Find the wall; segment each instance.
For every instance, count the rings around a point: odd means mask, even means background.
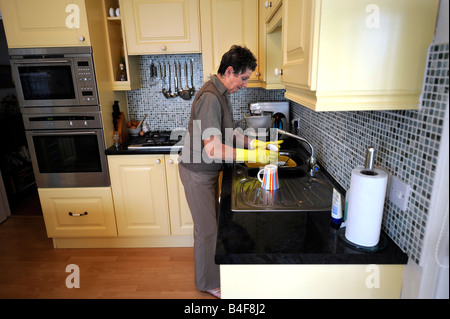
[[[383,228],[388,234],[415,263],[419,263],[423,238],[427,221],[438,153],[442,135],[442,128],[449,83],[448,72],[448,60],[449,48],[447,43],[431,47],[424,86],[423,102],[419,111],[337,112],[316,113],[298,104],[291,102],[291,117],[301,117],[299,134],[310,140],[316,149],[319,162],[347,190],[349,186],[352,167],[364,164],[366,148],[372,145],[376,148],[376,165],[383,167],[412,187],[412,191],[407,210],[403,211],[387,201],[385,205]],[[147,122],[152,130],[170,130],[177,127],[187,127],[191,103],[180,98],[166,99],[161,92],[161,82],[151,87],[149,79],[149,67],[152,62],[156,63],[194,60],[194,87],[199,88],[203,85],[201,54],[188,55],[142,56],[140,61],[142,88],[127,93],[130,118],[140,119],[145,113],[149,114]],[[247,107],[248,103],[259,101],[275,101],[284,100],[283,90],[267,91],[263,89],[244,89],[231,96],[234,109],[234,120],[242,119],[241,109]]]
[[[194,68],[194,87],[198,90],[203,84],[202,54],[179,54],[177,55],[149,55],[140,57],[140,64],[142,88],[127,92],[128,108],[130,117],[139,120],[146,114],[148,114],[147,121],[151,130],[171,130],[175,128],[187,128],[192,100],[184,100],[179,97],[166,99],[162,92],[162,82],[159,77],[153,86],[150,76],[150,66],[152,63],[157,66],[163,63],[170,63],[172,70],[172,90],[174,90],[173,77],[173,63],[180,62],[182,66],[182,88],[185,84],[184,75],[184,62],[188,62],[192,59]],[[236,121],[243,118],[242,109],[248,109],[248,104],[257,101],[274,101],[285,100],[283,95],[285,91],[281,90],[268,91],[258,88],[244,89],[230,96],[233,107],[233,116]],[[188,78],[189,85],[191,85],[190,75]],[[164,88],[168,88],[167,82]],[[190,72],[189,62],[188,67]]]

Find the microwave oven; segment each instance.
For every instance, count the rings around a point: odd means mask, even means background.
[[[9,49],[9,54],[11,63],[12,73],[16,88],[20,108],[52,107],[77,106],[94,106],[99,104],[93,60],[92,51],[92,47],[63,47],[59,48],[54,47],[50,48],[19,48]]]

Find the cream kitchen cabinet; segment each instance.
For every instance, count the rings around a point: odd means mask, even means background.
[[[249,87],[260,86],[259,79],[260,81],[259,48],[259,27],[258,0],[200,0],[202,33],[202,50],[204,82],[208,81],[213,74],[216,74],[221,61],[222,55],[229,50],[232,45],[240,45],[248,47],[258,60],[258,64],[257,68],[249,80]]]
[[[166,155],[111,155],[108,159],[118,232],[118,237],[149,236],[165,236],[192,235],[193,225],[184,195],[184,190],[179,179],[176,159]]]
[[[200,31],[199,0],[182,0],[174,1],[152,0],[128,0],[121,2],[121,9],[122,21],[124,24],[128,50],[129,55],[161,54],[184,53],[201,53]]]
[[[0,9],[5,27],[5,31],[9,48],[40,47],[77,46],[91,46],[85,4],[84,0],[73,0],[69,1],[53,0],[0,0]]]
[[[115,217],[110,187],[91,188],[39,188],[38,190],[45,223],[48,237],[53,238],[60,238],[113,237],[117,236]]]
[[[272,18],[275,13],[279,8],[282,2],[282,0],[271,0],[273,1],[266,0],[262,0],[262,11],[264,14],[264,21],[267,22]]]
[[[281,44],[281,33],[282,35],[281,20],[282,10],[279,10],[279,6],[281,5],[282,1],[271,2],[266,0],[260,0],[260,27],[260,40],[259,61],[261,73],[262,87],[266,89],[283,89],[285,88],[281,81],[281,77],[274,74],[276,70],[282,69]],[[274,11],[275,7],[278,10]]]
[[[372,110],[418,109],[428,49],[433,37],[439,1],[405,0],[283,0],[281,8],[282,44],[282,82],[286,88],[286,98],[317,111]]]

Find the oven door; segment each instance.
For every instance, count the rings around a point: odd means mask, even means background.
[[[26,135],[36,181],[38,187],[48,188],[63,187],[101,187],[110,185],[108,172],[106,162],[105,147],[103,139],[103,132],[100,128],[90,130],[58,130],[26,131]]]
[[[69,105],[78,105],[79,98],[76,86],[76,79],[72,59],[60,58],[50,58],[46,59],[34,59],[15,61],[11,59],[11,65],[16,87],[20,107],[64,106]]]

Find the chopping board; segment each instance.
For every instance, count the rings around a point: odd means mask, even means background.
[[[121,144],[128,141],[129,137],[128,130],[126,125],[126,121],[124,117],[124,113],[122,112],[121,111],[120,116],[117,120],[117,128],[118,130],[113,132],[113,136],[115,132],[119,134],[119,143]]]

